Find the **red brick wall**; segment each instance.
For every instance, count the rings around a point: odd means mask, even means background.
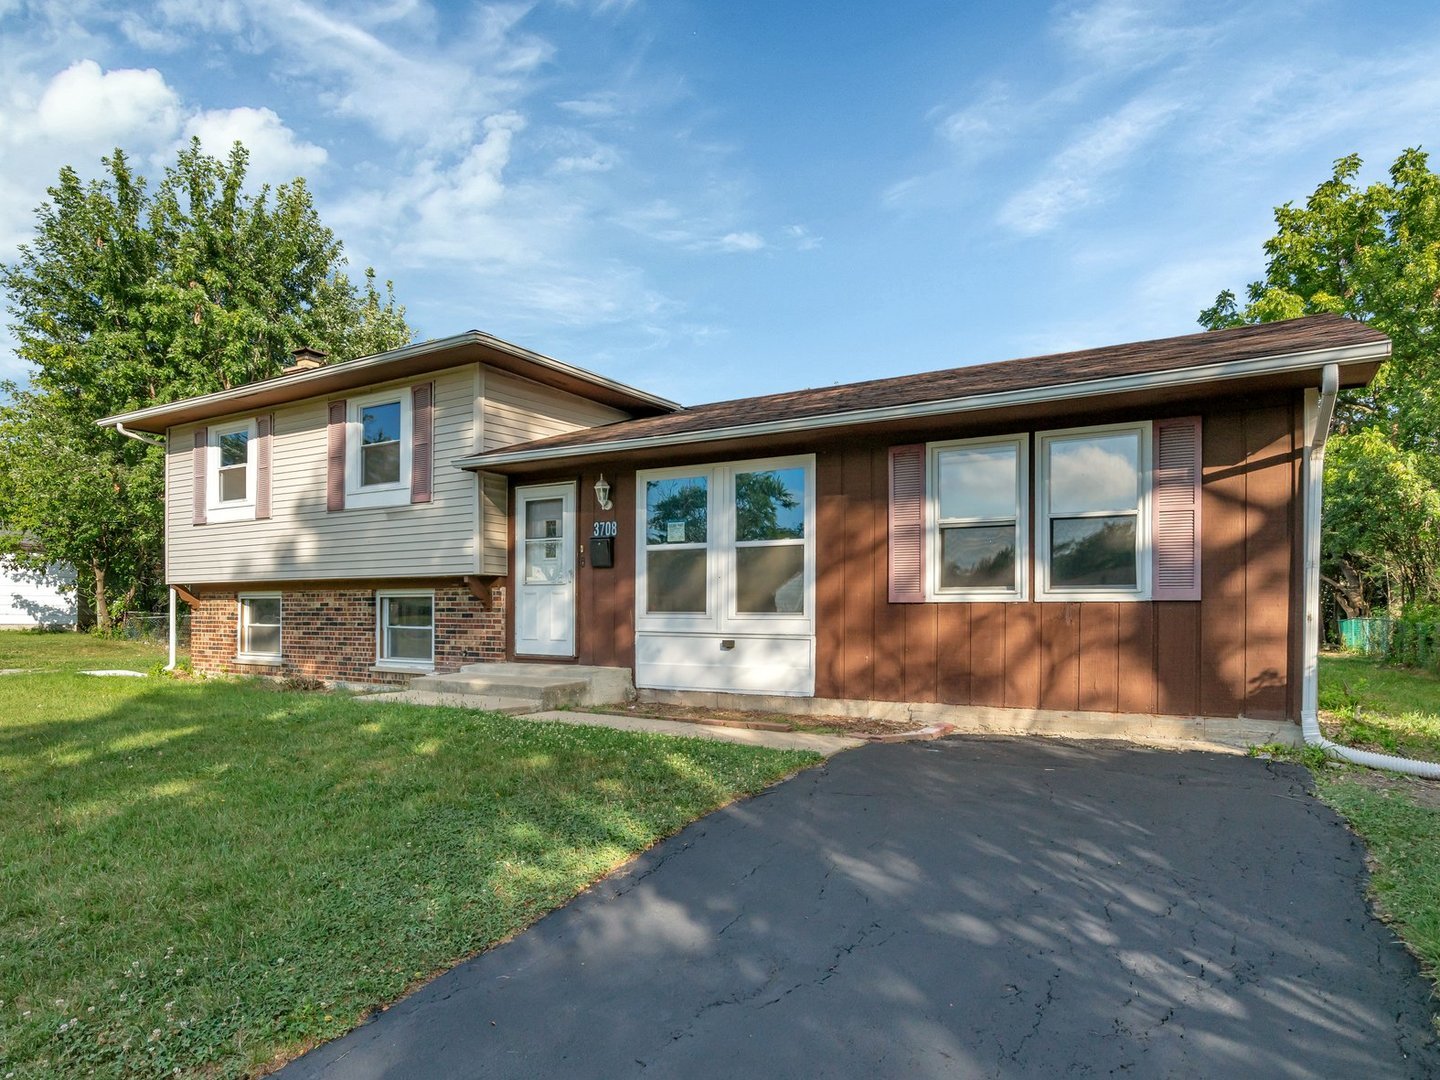
[[[412,676],[404,673],[374,671],[376,652],[376,588],[321,588],[307,587],[297,591],[282,590],[282,657],[280,665],[237,663],[238,592],[206,592],[191,619],[191,659],[196,672],[295,676],[356,683],[404,684]],[[435,671],[453,671],[466,664],[505,659],[504,589],[496,587],[494,605],[487,611],[463,584],[435,586]]]

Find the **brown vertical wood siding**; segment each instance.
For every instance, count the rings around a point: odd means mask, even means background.
[[[816,697],[921,702],[1037,709],[1296,719],[1299,689],[1293,685],[1298,581],[1300,399],[1296,394],[1214,405],[1199,410],[1203,415],[1202,597],[1201,601],[890,604],[888,597],[888,448],[900,439],[826,441],[815,446],[818,544]],[[578,658],[582,663],[634,666],[635,471],[605,468],[616,509],[599,513],[592,490],[599,470],[580,476],[580,543],[586,546],[595,520],[618,521],[614,570],[592,569],[582,550],[577,595]],[[1061,417],[1035,430],[1154,416]],[[986,433],[957,427],[954,437]]]

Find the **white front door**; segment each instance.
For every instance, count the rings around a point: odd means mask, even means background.
[[[556,484],[516,489],[515,548],[517,563],[517,602],[515,618],[516,655],[575,656],[575,488],[573,484]]]

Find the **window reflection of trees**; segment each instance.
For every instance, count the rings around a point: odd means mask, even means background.
[[[1052,522],[1052,586],[1134,586],[1136,582],[1136,522],[1133,516],[1115,518],[1057,519]]]
[[[650,481],[647,486],[647,543],[654,545],[673,543],[705,543],[707,539],[708,505],[708,493],[706,481],[700,477],[668,480]],[[683,523],[684,540],[671,539],[669,527],[673,523]]]
[[[803,469],[789,469],[776,471],[741,473],[736,475],[736,539],[741,542],[786,539],[804,539],[803,496]]]

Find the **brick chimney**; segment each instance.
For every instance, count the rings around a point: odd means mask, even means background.
[[[328,353],[307,346],[303,346],[293,350],[294,362],[289,366],[283,369],[283,374],[289,374],[297,372],[311,370],[323,366]]]

